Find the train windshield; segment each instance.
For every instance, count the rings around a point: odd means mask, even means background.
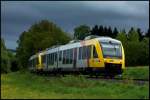
[[[103,42],[102,41],[101,45],[104,58],[122,58],[122,51],[121,44],[115,43],[111,43],[105,42],[107,43]]]

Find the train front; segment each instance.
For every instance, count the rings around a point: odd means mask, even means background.
[[[109,39],[106,39],[100,40],[100,43],[101,47],[104,60],[104,64],[106,73],[110,75],[108,76],[112,76],[122,74],[122,73],[125,68],[125,59],[124,50],[121,42],[115,39],[111,39],[113,38]]]

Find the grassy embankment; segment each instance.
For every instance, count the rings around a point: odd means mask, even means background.
[[[58,98],[64,98],[68,99],[73,98],[81,98],[79,99],[86,98],[99,98],[103,99],[108,98],[115,98],[113,99],[119,98],[123,98],[148,99],[149,97],[149,85],[148,83],[140,84],[134,84],[132,80],[127,80],[123,83],[110,81],[92,80],[90,80],[80,76],[71,76],[69,75],[65,77],[52,77],[40,76],[26,72],[13,72],[15,73],[3,74],[2,73],[1,80],[1,97],[2,99],[11,98]],[[128,68],[123,75],[125,76],[123,77],[129,77],[148,78],[149,76],[149,71],[148,67],[141,67],[143,68],[137,67],[139,68]]]
[[[126,69],[123,74],[124,79],[125,78],[132,79],[149,79],[149,67],[147,66],[141,66],[143,67],[138,66],[136,67],[126,67]]]

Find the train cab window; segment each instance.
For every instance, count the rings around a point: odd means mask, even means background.
[[[95,46],[93,46],[93,58],[98,58],[97,52]]]

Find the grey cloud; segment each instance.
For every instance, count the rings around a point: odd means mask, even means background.
[[[7,40],[5,41],[10,41],[14,43],[15,45],[15,42],[18,38],[21,32],[25,31],[33,24],[43,19],[47,19],[55,23],[63,29],[64,31],[69,32],[72,34],[75,27],[81,24],[86,24],[92,27],[96,24],[100,25],[104,25],[114,27],[120,28],[120,29],[124,28],[128,30],[131,26],[143,28],[141,29],[145,31],[146,31],[149,26],[149,7],[148,2],[128,1],[121,2],[121,1],[116,2],[110,1],[109,3],[105,1],[97,1],[93,2],[87,1],[88,2],[82,1],[51,1],[41,1],[37,2],[33,1],[12,1],[14,2],[8,1],[3,1],[1,5],[2,10],[1,11],[2,36]],[[6,46],[10,47],[10,42],[7,42]]]

